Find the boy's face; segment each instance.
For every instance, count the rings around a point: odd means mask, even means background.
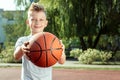
[[[42,11],[40,11],[38,12],[35,11],[29,14],[30,16],[28,18],[27,23],[29,26],[32,33],[33,34],[35,34],[39,32],[43,32],[44,29],[47,25],[48,21],[46,20],[46,16],[44,12]]]

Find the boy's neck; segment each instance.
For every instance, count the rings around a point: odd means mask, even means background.
[[[31,33],[31,35],[35,35],[35,34],[43,32],[42,33],[44,32],[42,30],[41,32]]]

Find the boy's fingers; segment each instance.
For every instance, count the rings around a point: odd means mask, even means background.
[[[30,53],[30,51],[25,49],[21,50],[24,52],[22,53]]]
[[[24,44],[26,47],[29,43],[30,42],[25,42]]]

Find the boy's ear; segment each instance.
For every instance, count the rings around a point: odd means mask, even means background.
[[[29,24],[28,18],[26,21],[26,24]]]

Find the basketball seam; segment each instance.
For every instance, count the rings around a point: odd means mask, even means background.
[[[45,48],[46,56],[46,62],[45,66],[48,66],[48,58],[47,49],[46,38],[44,33],[43,35],[45,44]]]
[[[54,37],[51,43],[50,50],[50,51],[52,55],[55,59],[57,61],[58,60],[54,55],[52,51],[53,50],[52,46],[56,38],[57,37]]]
[[[34,52],[45,51],[55,50],[59,50],[63,48],[51,48],[51,49],[39,50],[33,50],[29,52]]]
[[[36,40],[35,43],[39,46],[40,50],[39,49],[40,55],[35,61],[35,63],[40,59],[42,55],[42,50],[41,52],[42,49],[40,45]]]

